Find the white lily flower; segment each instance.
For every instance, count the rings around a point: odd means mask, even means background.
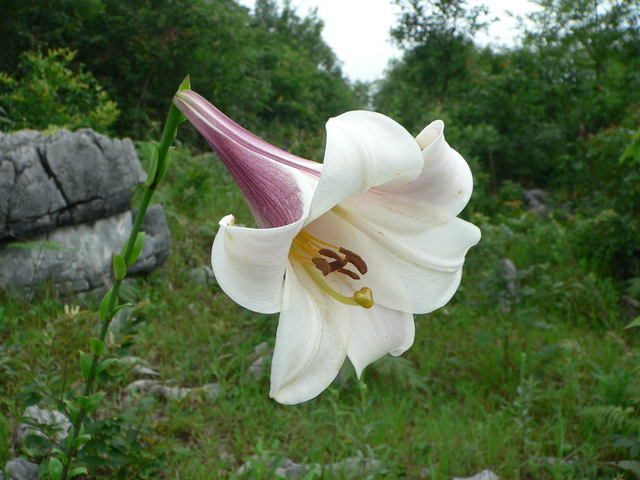
[[[386,354],[400,355],[413,344],[415,330],[413,313],[428,313],[446,304],[459,286],[465,254],[480,238],[479,228],[456,217],[468,202],[472,191],[472,176],[466,161],[444,140],[442,120],[431,123],[414,139],[402,126],[384,115],[363,111],[348,112],[328,121],[325,158],[322,164],[297,157],[271,145],[237,125],[194,91],[184,90],[176,94],[175,103],[216,150],[244,194],[260,228],[256,229],[235,226],[232,214],[222,218],[212,249],[212,264],[218,284],[236,303],[259,313],[280,313],[271,373],[271,397],[284,404],[295,404],[314,398],[330,385],[348,355],[359,377],[366,366]]]

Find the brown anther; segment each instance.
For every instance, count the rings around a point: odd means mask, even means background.
[[[318,253],[326,257],[328,257],[332,259],[341,264],[341,266],[345,266],[347,264],[347,260],[341,257],[338,253],[334,251],[329,249],[323,248],[318,251]]]
[[[355,266],[359,272],[363,275],[367,273],[368,269],[367,265],[361,257],[357,254],[342,247],[338,251],[343,254],[348,262]]]
[[[321,271],[324,276],[326,276],[333,271],[330,264],[325,259],[319,258],[313,258],[311,259],[316,268]]]
[[[344,268],[340,268],[338,271],[338,272],[348,276],[349,277],[355,280],[359,280],[360,278],[361,277],[357,274],[356,273]]]
[[[329,265],[331,269],[330,273],[334,273],[332,272],[338,271],[342,268],[348,263],[345,261],[339,262],[341,261],[335,261],[333,262],[329,262]]]

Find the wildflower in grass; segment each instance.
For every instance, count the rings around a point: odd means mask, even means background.
[[[442,121],[432,122],[414,139],[402,126],[382,114],[353,110],[327,122],[327,145],[323,164],[297,157],[270,144],[239,126],[192,90],[183,90],[176,95],[175,103],[216,150],[244,194],[260,228],[235,227],[232,214],[223,218],[212,248],[212,262],[218,284],[234,300],[246,308],[263,313],[281,312],[272,364],[270,396],[282,403],[295,404],[318,396],[333,380],[348,355],[359,377],[364,367],[387,353],[400,356],[414,341],[414,313],[427,313],[446,304],[459,286],[465,253],[480,240],[479,229],[456,217],[471,197],[472,176],[465,160],[444,141]]]

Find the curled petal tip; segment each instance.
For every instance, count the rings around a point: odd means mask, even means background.
[[[442,120],[435,120],[427,126],[420,132],[416,138],[416,140],[423,151],[425,149],[434,142],[436,138],[444,133],[444,129],[445,125]]]
[[[218,225],[230,227],[235,225],[235,217],[233,214],[229,214],[221,219]]]

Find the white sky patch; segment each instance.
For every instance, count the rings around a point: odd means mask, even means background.
[[[396,22],[396,16],[400,9],[389,0],[293,0],[292,4],[300,16],[305,16],[316,7],[318,16],[325,22],[323,37],[332,48],[343,65],[343,71],[351,80],[370,81],[381,78],[389,60],[401,57],[401,51],[391,44],[389,31]],[[534,10],[536,6],[527,0],[485,0],[484,2],[474,1],[474,4],[484,3],[490,7],[489,18],[500,17],[499,21],[492,24],[488,35],[483,34],[478,36],[478,41],[483,44],[489,43],[511,45],[518,33],[516,29],[517,21],[506,14],[507,10],[519,16]],[[256,0],[239,0],[240,4],[253,8]]]

